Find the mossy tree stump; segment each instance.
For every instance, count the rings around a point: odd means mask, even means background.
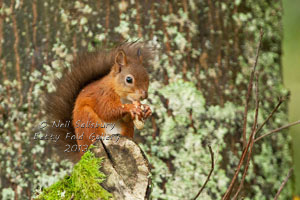
[[[103,140],[97,141],[94,145],[97,147],[92,149],[92,151],[96,157],[104,157],[104,160],[102,164],[101,171],[107,176],[105,181],[101,185],[108,191],[114,195],[115,199],[122,199],[126,200],[139,199],[149,199],[151,179],[150,178],[150,171],[148,161],[140,147],[136,143],[129,139],[125,137],[121,137],[117,142],[110,140]]]

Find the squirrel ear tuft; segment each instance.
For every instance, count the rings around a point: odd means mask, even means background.
[[[142,60],[142,57],[141,48],[138,48],[137,52],[137,56],[142,63],[143,58]]]
[[[127,65],[127,60],[125,52],[123,50],[119,50],[116,55],[115,59],[115,63],[121,66],[123,66]]]

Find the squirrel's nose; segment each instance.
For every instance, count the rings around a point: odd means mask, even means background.
[[[148,96],[148,92],[146,91],[142,91],[142,99],[146,99]]]

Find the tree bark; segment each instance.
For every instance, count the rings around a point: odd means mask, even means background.
[[[260,59],[257,68],[261,76],[259,85],[260,89],[261,108],[258,118],[258,125],[264,120],[277,104],[277,98],[286,94],[281,76],[281,47],[282,31],[281,22],[282,10],[281,1],[260,0],[230,1],[221,1],[205,0],[198,1],[178,0],[174,1],[158,0],[126,0],[118,1],[98,0],[74,1],[52,0],[0,0],[0,100],[0,140],[4,151],[0,151],[0,156],[6,159],[0,165],[0,191],[4,190],[16,199],[31,198],[36,188],[45,182],[42,175],[54,173],[53,166],[54,161],[45,161],[50,155],[51,144],[33,141],[32,127],[40,123],[47,113],[43,113],[41,98],[45,91],[51,91],[53,79],[59,76],[77,54],[88,50],[109,48],[126,40],[135,40],[142,36],[142,40],[147,40],[158,45],[159,53],[154,66],[147,66],[150,73],[150,104],[154,111],[152,118],[144,130],[136,134],[135,140],[140,144],[151,163],[153,187],[152,198],[157,200],[161,195],[168,199],[192,199],[205,180],[209,164],[208,151],[204,144],[210,143],[216,156],[215,170],[209,183],[199,198],[220,199],[232,177],[243,147],[242,134],[243,110],[251,67],[253,62],[260,29],[264,31]],[[253,159],[249,168],[250,178],[245,180],[244,189],[241,194],[252,199],[272,198],[278,189],[276,180],[281,180],[289,169],[292,161],[289,152],[291,136],[278,134],[253,150]],[[265,126],[266,132],[284,125],[287,120],[287,106],[284,102],[277,115]],[[119,179],[126,182],[124,164],[116,162],[116,166],[120,165],[121,171],[112,167],[104,168]],[[248,127],[252,126],[254,105],[250,100],[249,107]],[[148,179],[144,178],[141,196],[146,195]],[[289,187],[285,187],[281,194],[283,197],[290,198]],[[127,142],[138,152],[137,146],[126,140],[121,148],[126,148]],[[116,195],[123,187],[121,183],[116,183]],[[127,169],[129,174],[133,174],[134,170],[128,164]],[[115,180],[110,178],[107,184],[109,189]],[[119,154],[113,154],[107,164],[116,158]],[[127,187],[128,194],[132,194],[133,190]],[[203,96],[204,105],[198,105]],[[109,149],[113,152],[112,144],[107,144]],[[131,162],[129,156],[122,156]],[[139,160],[146,166],[146,160]],[[59,163],[55,169],[63,166]],[[40,173],[32,173],[27,170],[35,171]],[[186,93],[192,89],[193,93]]]

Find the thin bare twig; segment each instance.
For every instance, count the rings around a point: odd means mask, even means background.
[[[241,181],[237,191],[233,198],[235,200],[236,200],[243,186],[245,178],[247,174],[248,169],[250,164],[251,157],[253,149],[253,147],[255,136],[257,132],[257,123],[259,108],[259,85],[258,87],[259,80],[258,73],[256,73],[256,80],[255,84],[256,88],[256,108],[254,122],[252,128],[251,136],[250,138],[251,142],[250,144],[249,151],[245,167]]]
[[[286,184],[288,180],[292,174],[293,170],[293,168],[291,168],[288,173],[288,174],[283,182],[280,187],[277,193],[274,198],[274,200],[277,200],[281,192]]]
[[[274,133],[278,132],[282,130],[298,124],[300,124],[300,120],[296,121],[292,123],[285,125],[279,128],[273,130],[261,136],[254,140],[256,141],[253,142],[256,142],[265,137]]]
[[[242,178],[241,182],[237,191],[233,199],[237,199],[238,195],[242,188],[247,172],[250,162],[253,149],[253,145],[255,141],[254,139],[255,139],[256,134],[258,134],[265,125],[271,118],[278,109],[283,102],[284,102],[286,98],[280,98],[278,103],[274,109],[272,111],[264,122],[256,129],[254,134],[252,138],[251,139],[250,149],[248,155],[246,163],[246,165]],[[258,82],[256,82],[256,106],[255,122],[254,124],[256,128],[257,124],[257,121],[258,107],[257,107],[259,102],[258,101]],[[256,77],[256,81],[258,81],[258,77]],[[256,74],[257,76],[259,75],[257,74]]]
[[[259,127],[256,132],[256,134],[258,134],[264,126],[270,119],[278,109],[283,102],[284,102],[286,98],[282,97],[278,99],[280,100],[279,101],[277,105],[270,114],[267,118]]]
[[[246,140],[246,132],[247,122],[248,110],[248,106],[252,90],[253,84],[254,75],[255,73],[258,60],[260,48],[263,34],[262,28],[260,31],[260,37],[256,53],[256,56],[254,64],[251,72],[250,79],[248,86],[248,90],[246,98],[245,110],[244,111],[243,128],[243,148],[247,147],[246,146],[247,141]]]
[[[196,200],[200,195],[204,189],[211,176],[214,169],[214,154],[210,145],[209,146],[208,145],[211,157],[211,169],[208,176],[207,177],[206,181],[205,182],[202,186],[197,194],[193,200]]]
[[[256,54],[256,58],[251,74],[248,90],[247,98],[245,108],[244,118],[243,133],[243,138],[246,137],[246,126],[248,110],[248,100],[249,102],[248,95],[250,98],[251,89],[252,91],[253,82],[253,78],[257,63],[259,52],[259,51],[261,44],[263,33],[262,29],[260,32],[260,38]],[[229,186],[222,199],[222,200],[226,200],[229,199],[233,188],[239,173],[244,160],[251,142],[251,137],[253,136],[252,134],[249,138],[247,146],[244,149],[238,165],[234,175]]]

